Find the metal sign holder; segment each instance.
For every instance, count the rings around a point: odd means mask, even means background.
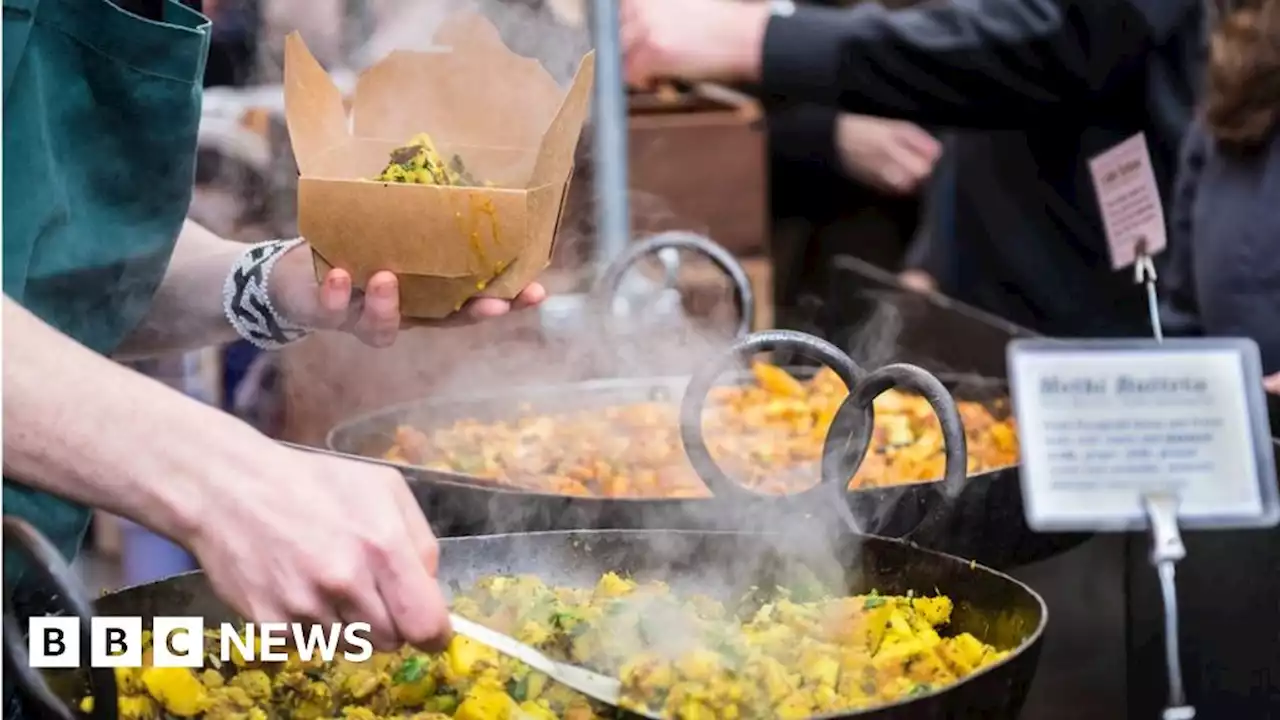
[[[1164,624],[1169,700],[1162,714],[1162,720],[1190,720],[1195,717],[1195,709],[1186,700],[1180,655],[1179,626],[1175,572],[1177,563],[1186,557],[1186,548],[1181,536],[1177,517],[1178,497],[1168,494],[1153,494],[1144,498],[1144,507],[1149,522],[1152,541],[1151,561],[1157,572],[1164,608]]]
[[[1015,339],[1007,350],[1013,400],[1019,420],[1025,459],[1021,478],[1028,524],[1040,532],[1146,532],[1151,539],[1150,559],[1162,598],[1168,695],[1161,720],[1192,720],[1197,714],[1186,695],[1181,658],[1176,568],[1188,553],[1181,530],[1273,529],[1280,521],[1280,495],[1261,385],[1262,369],[1258,344],[1247,338],[1164,338],[1156,302],[1156,278],[1150,251],[1139,243],[1134,263],[1134,283],[1145,287],[1154,339]]]
[[[1152,257],[1148,254],[1145,240],[1140,240],[1137,245],[1137,255],[1134,265],[1134,273],[1135,283],[1145,286],[1149,315],[1151,321],[1153,336],[1159,342],[1164,342],[1163,330],[1159,312],[1159,306],[1156,285],[1158,277]]]
[[[1186,700],[1180,653],[1180,634],[1177,601],[1176,566],[1187,554],[1180,530],[1178,519],[1179,497],[1168,493],[1145,495],[1143,505],[1147,517],[1152,543],[1151,562],[1157,573],[1164,607],[1164,627],[1169,698],[1161,720],[1193,720],[1196,710]],[[1146,240],[1140,239],[1137,244],[1137,255],[1134,265],[1134,282],[1145,287],[1153,335],[1157,342],[1164,342],[1156,285],[1157,275],[1152,256],[1148,252]]]

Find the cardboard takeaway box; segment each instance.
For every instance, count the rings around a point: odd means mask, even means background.
[[[296,32],[286,39],[284,84],[286,119],[299,170],[298,225],[313,249],[318,277],[335,267],[349,271],[358,287],[377,271],[389,270],[399,274],[402,315],[419,318],[440,318],[455,312],[469,298],[480,293],[512,299],[548,265],[572,172],[574,152],[589,106],[594,69],[592,53],[585,55],[568,90],[562,89],[537,60],[521,57],[505,46],[496,28],[480,15],[462,13],[448,18],[434,37],[439,52],[396,51],[358,77],[348,116],[341,93]],[[446,160],[455,155],[484,187],[446,187],[373,181],[388,163],[391,152],[425,131]]]

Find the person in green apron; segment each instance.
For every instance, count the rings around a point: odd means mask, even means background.
[[[396,277],[384,271],[370,279],[363,294],[353,292],[351,276],[336,270],[317,283],[304,240],[281,241],[249,246],[225,240],[185,219],[192,192],[203,71],[209,42],[209,20],[176,0],[3,0],[3,65],[4,513],[24,517],[71,558],[80,545],[93,507],[115,513],[171,538],[194,553],[219,596],[250,620],[370,621],[379,647],[438,644],[450,632],[443,597],[435,580],[437,544],[405,482],[397,472],[284,448],[240,421],[103,357],[136,358],[244,339],[271,350],[316,329],[347,330],[375,347],[392,343],[401,325]],[[540,302],[546,291],[535,283],[513,302],[478,298],[446,323],[474,321]],[[22,591],[21,558],[6,555],[3,575],[8,599]]]

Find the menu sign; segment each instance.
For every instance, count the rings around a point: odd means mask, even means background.
[[[1157,493],[1179,498],[1179,520],[1185,527],[1268,527],[1279,521],[1275,471],[1261,381],[1261,369],[1257,345],[1248,339],[1117,340],[1057,341],[1036,339],[1013,341],[1008,352],[1011,386],[1020,437],[1024,502],[1028,522],[1034,529],[1050,531],[1129,530],[1147,527],[1143,498]]]
[[[1101,210],[1113,267],[1117,270],[1132,265],[1141,253],[1153,257],[1166,247],[1167,238],[1162,201],[1144,134],[1139,133],[1092,159],[1089,164],[1095,190]]]

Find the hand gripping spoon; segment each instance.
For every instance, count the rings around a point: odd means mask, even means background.
[[[621,693],[621,684],[619,680],[572,665],[553,660],[534,648],[455,614],[451,614],[450,619],[453,629],[457,634],[479,643],[517,660],[542,673],[554,681],[579,692],[593,699],[614,707],[620,707]],[[628,707],[623,709],[630,713],[655,720],[660,720],[662,716]]]
[[[456,633],[513,658],[546,675],[552,680],[608,705],[621,708],[621,684],[619,680],[572,665],[552,660],[534,648],[455,614],[451,614],[450,618],[453,629]],[[337,457],[358,462],[395,467],[394,463],[279,440],[281,445],[296,450]],[[663,717],[649,711],[623,708],[631,714],[659,720]]]

